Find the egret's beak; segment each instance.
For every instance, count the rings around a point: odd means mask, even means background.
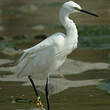
[[[77,10],[84,13],[94,16],[99,17],[99,16],[95,14],[82,9],[76,8],[75,9]]]
[[[99,16],[95,14],[82,9],[78,11],[82,12],[93,16],[99,17]]]

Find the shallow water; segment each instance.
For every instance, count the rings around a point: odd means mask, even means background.
[[[102,80],[110,77],[110,40],[109,36],[110,32],[110,6],[109,8],[110,0],[97,0],[97,4],[95,0],[90,1],[86,0],[78,0],[77,2],[81,4],[85,9],[90,10],[96,13],[102,17],[96,18],[82,14],[76,14],[76,16],[71,16],[72,20],[74,17],[76,24],[78,24],[79,35],[80,35],[78,48],[68,56],[69,60],[67,60],[65,64],[57,73],[63,73],[57,76],[51,76],[51,81],[49,92],[50,90],[51,97],[50,95],[51,110],[94,110],[110,110],[110,95],[106,92],[105,92],[108,88],[108,82],[105,86],[104,84],[100,87],[105,91],[100,90],[98,86]],[[65,1],[53,0],[54,1],[49,0],[45,1],[46,0],[36,0],[38,1],[32,0],[28,0],[25,2],[24,0],[14,1],[1,0],[0,9],[0,14],[1,18],[0,19],[1,24],[0,25],[0,29],[1,35],[6,35],[10,36],[27,34],[26,35],[27,40],[25,40],[25,36],[19,37],[15,36],[14,40],[7,38],[0,41],[0,51],[1,49],[0,58],[0,110],[40,110],[32,103],[27,102],[34,98],[34,92],[30,85],[30,84],[27,78],[21,79],[16,79],[12,73],[14,68],[12,68],[20,55],[18,50],[14,49],[15,47],[22,49],[27,48],[37,43],[43,39],[37,39],[33,41],[33,36],[31,39],[29,35],[37,35],[46,34],[47,36],[55,32],[60,31],[64,31],[62,27],[60,26],[58,18],[58,12],[60,5]],[[37,85],[40,92],[41,98],[45,106],[45,98],[43,93],[44,91],[44,81],[35,81],[36,85]],[[21,102],[14,101],[18,98],[25,100]],[[47,16],[46,10],[50,15],[52,16]]]
[[[80,68],[84,66],[85,65],[89,68],[85,67],[87,68],[79,74],[70,74],[72,75],[67,74],[62,77],[63,76],[59,76],[55,78],[50,79],[50,88],[49,90],[51,95],[50,98],[51,105],[51,109],[59,109],[63,110],[70,109],[74,109],[78,110],[83,109],[87,110],[90,109],[90,110],[97,109],[105,110],[110,108],[109,103],[110,98],[109,95],[102,91],[98,88],[98,85],[102,79],[107,78],[110,76],[109,73],[110,72],[109,68],[109,64],[103,62],[103,67],[100,67],[100,63],[98,63],[94,62],[95,66],[97,63],[97,67],[98,69],[92,67],[92,63],[88,66],[89,60],[88,62],[83,61],[82,63],[79,63],[78,62],[80,61],[73,61],[73,63],[71,63],[71,65],[78,67],[80,66]],[[29,86],[30,84],[28,80],[29,79],[16,79],[15,76],[11,75],[5,75],[6,71],[3,76],[3,73],[0,78],[0,110],[28,110],[37,109],[35,105],[35,104],[27,102],[18,102],[14,101],[13,103],[12,99],[15,98],[13,99],[19,98],[23,99],[30,100],[33,98],[34,98],[34,94],[33,89]],[[44,92],[44,81],[42,82],[36,81],[34,78],[36,86],[37,85],[40,85],[38,86],[42,88],[39,90]],[[43,102],[45,105],[45,100],[44,96],[41,91],[41,93],[40,94]],[[68,67],[69,63],[66,63],[67,67]],[[79,64],[76,66],[75,64],[77,63]],[[104,67],[105,65],[105,69],[103,69]],[[2,71],[4,71],[3,68]],[[5,62],[6,64],[6,59]],[[7,68],[6,66],[5,69]],[[52,80],[52,84],[51,82]]]

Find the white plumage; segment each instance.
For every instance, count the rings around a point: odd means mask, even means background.
[[[31,77],[35,77],[38,79],[46,79],[47,76],[56,70],[64,63],[66,58],[67,58],[67,55],[71,53],[73,49],[74,49],[77,47],[78,39],[78,33],[74,22],[70,19],[69,20],[69,16],[71,13],[78,12],[82,11],[81,7],[79,5],[72,1],[70,1],[63,4],[59,14],[59,18],[61,22],[61,24],[65,27],[66,31],[66,32],[65,36],[63,33],[57,33],[52,35],[40,43],[31,48],[24,50],[24,54],[21,57],[17,66],[16,70],[17,76],[21,77],[31,75]],[[91,13],[86,12],[86,13],[91,14]],[[85,12],[84,10],[83,12]]]
[[[16,70],[17,76],[21,76],[19,77],[30,75],[33,77],[35,77],[39,79],[46,78],[48,74],[50,74],[54,71],[58,69],[64,62],[68,54],[72,51],[74,42],[72,40],[71,43],[72,43],[70,46],[70,43],[69,38],[67,43],[66,38],[67,38],[64,34],[60,33],[56,33],[58,34],[55,34],[49,37],[48,38],[37,45],[31,48],[24,50],[24,54],[22,56],[19,61],[19,63]],[[67,47],[69,46],[70,48]]]

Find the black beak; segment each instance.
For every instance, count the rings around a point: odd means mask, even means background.
[[[99,16],[95,14],[82,9],[78,11],[91,15],[96,17],[100,17]]]

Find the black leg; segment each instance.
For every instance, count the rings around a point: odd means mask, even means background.
[[[47,106],[48,110],[50,110],[50,106],[49,99],[48,86],[48,79],[47,77],[45,89],[46,96]]]
[[[37,98],[37,99],[33,100],[33,101],[38,103],[36,104],[39,108],[40,107],[41,110],[44,110],[44,107],[41,101],[36,88],[34,82],[31,77],[32,76],[28,76],[29,79],[31,83],[34,90],[35,94]]]
[[[31,77],[32,76],[28,76],[29,79],[31,83],[35,93],[36,97],[38,97],[39,96],[37,90],[33,81]]]

